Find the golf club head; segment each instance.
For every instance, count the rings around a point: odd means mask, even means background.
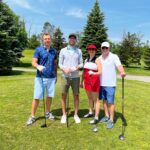
[[[119,139],[123,141],[125,139],[123,134],[122,133],[119,137]]]
[[[44,124],[40,126],[42,127],[40,128],[43,128],[48,127],[46,126],[48,125]]]
[[[98,131],[97,127],[95,127],[91,130],[96,133]]]

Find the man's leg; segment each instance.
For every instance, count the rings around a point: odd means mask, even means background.
[[[51,110],[52,98],[51,97],[47,97],[46,100],[46,112],[50,112]]]
[[[74,106],[75,108],[74,115],[78,115],[79,103],[79,94],[74,94]]]
[[[62,93],[61,99],[62,111],[63,115],[66,116],[66,100],[67,94],[66,93]]]
[[[109,111],[110,115],[110,120],[113,121],[114,121],[114,116],[115,108],[114,104],[108,104]]]
[[[35,99],[32,101],[32,105],[31,116],[34,117],[35,117],[35,115],[37,108],[39,104],[39,99]]]
[[[106,100],[103,100],[103,106],[105,114],[105,116],[109,117],[109,115],[108,104]]]

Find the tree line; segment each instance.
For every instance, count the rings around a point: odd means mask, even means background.
[[[0,57],[0,74],[7,74],[11,71],[13,66],[17,63],[19,63],[19,60],[22,56],[22,51],[27,48],[35,49],[38,45],[42,44],[41,37],[43,32],[49,32],[52,37],[52,46],[57,50],[59,55],[59,50],[67,45],[66,39],[63,36],[63,34],[60,28],[55,26],[48,21],[44,23],[42,32],[38,35],[34,34],[29,38],[25,28],[25,22],[11,10],[7,4],[0,0]],[[129,33],[131,32],[124,33],[122,39],[120,43],[114,43],[109,40],[107,33],[108,28],[105,26],[104,21],[105,17],[103,12],[100,9],[98,0],[96,0],[93,7],[91,11],[87,17],[87,23],[84,28],[84,32],[76,32],[77,38],[77,46],[81,48],[83,53],[84,60],[87,56],[86,48],[87,44],[91,43],[95,44],[98,49],[97,55],[100,55],[100,46],[102,42],[108,40],[111,44],[111,51],[118,54],[123,64],[128,67],[133,64],[137,65],[141,65],[141,60],[143,60],[147,69],[150,69],[150,51],[149,40],[145,43],[141,43],[141,36],[135,33]]]

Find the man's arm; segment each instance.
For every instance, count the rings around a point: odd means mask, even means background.
[[[125,71],[122,65],[118,65],[120,66],[117,66],[117,68],[121,76],[121,77],[125,77],[126,76]]]

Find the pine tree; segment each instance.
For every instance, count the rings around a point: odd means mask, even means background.
[[[30,37],[32,38],[29,38],[28,47],[32,49],[34,49],[38,46],[40,45],[40,41],[39,41],[37,36],[34,34]]]
[[[146,66],[145,67],[150,70],[150,47],[147,46],[146,50],[145,48],[144,57],[144,62]]]
[[[0,74],[5,74],[9,73],[12,69],[12,68],[22,55],[22,51],[27,44],[27,38],[24,26],[24,24],[23,23],[19,21],[19,17],[15,15],[11,9],[4,3],[0,0],[0,39]],[[24,41],[25,36],[26,38]]]
[[[87,24],[85,28],[84,27],[83,38],[81,40],[81,47],[83,51],[83,57],[86,58],[87,56],[87,52],[85,50],[86,46],[91,43],[95,44],[98,49],[99,49],[98,52],[99,52],[98,55],[100,54],[100,47],[102,42],[106,40],[107,40],[107,32],[106,34],[107,29],[104,24],[104,15],[101,11],[99,5],[98,0],[96,0],[96,1],[93,8],[88,17]]]
[[[60,50],[65,46],[65,37],[64,39],[63,34],[60,29],[61,28],[56,28],[55,32],[54,32],[52,41],[52,45],[57,51],[59,55]]]

